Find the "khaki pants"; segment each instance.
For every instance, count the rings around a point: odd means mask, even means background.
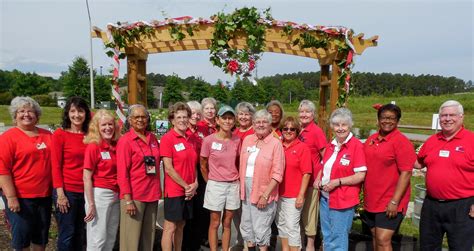
[[[137,213],[133,216],[126,214],[126,209],[125,200],[121,200],[120,205],[121,210],[120,215],[120,251],[130,251],[145,250],[143,251],[153,250],[155,234],[156,217],[158,202],[145,202],[133,201],[137,209]]]
[[[304,229],[305,236],[315,236],[317,232],[317,228],[319,212],[319,191],[313,187],[309,186],[306,192],[305,203],[303,208],[302,219],[302,225]]]

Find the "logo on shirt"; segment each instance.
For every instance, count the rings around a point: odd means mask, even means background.
[[[298,138],[300,141],[305,142],[305,138],[301,135],[299,135]]]
[[[463,146],[457,146],[455,149],[455,151],[460,152],[464,152],[465,151]]]
[[[46,149],[47,147],[45,143],[43,142],[39,143],[38,143],[36,147],[37,147],[38,150]]]

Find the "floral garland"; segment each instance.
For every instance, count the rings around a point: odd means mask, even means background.
[[[269,8],[261,13],[254,7],[250,8],[245,7],[228,14],[220,12],[209,19],[200,18],[196,19],[188,16],[173,18],[168,18],[163,21],[158,21],[109,24],[108,28],[114,40],[106,45],[107,53],[111,58],[115,55],[114,50],[124,48],[129,44],[140,40],[142,36],[149,37],[153,34],[156,28],[167,25],[171,36],[176,41],[180,41],[189,36],[194,36],[194,32],[199,23],[214,24],[215,29],[210,48],[210,60],[212,64],[220,68],[228,74],[247,77],[251,75],[265,47],[265,32],[267,27],[283,27],[283,36],[290,37],[294,29],[304,31],[292,41],[293,46],[297,45],[303,48],[324,48],[331,42],[337,46],[338,52],[344,59],[336,62],[341,70],[341,74],[338,80],[339,90],[338,106],[345,106],[351,88],[350,83],[351,69],[354,64],[352,58],[355,50],[350,40],[352,30],[339,26],[317,26],[305,24],[300,25],[292,22],[273,20]],[[238,35],[247,37],[246,48],[241,49],[232,48],[228,43]],[[125,58],[125,54],[120,52],[119,59]]]

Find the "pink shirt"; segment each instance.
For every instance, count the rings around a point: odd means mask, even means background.
[[[426,180],[427,194],[436,199],[442,199],[447,200],[468,198],[474,196],[474,133],[464,128],[462,128],[453,138],[448,141],[441,132],[430,137],[423,145],[418,154],[418,160],[427,167]]]
[[[196,151],[198,142],[196,138],[193,134],[184,137],[180,135],[173,129],[172,129],[161,138],[161,156],[171,158],[173,166],[175,170],[188,185],[196,181],[196,175],[197,173],[196,166],[198,159],[198,155]],[[165,172],[164,197],[176,197],[185,196],[185,189],[177,183]]]
[[[144,202],[153,202],[159,200],[161,197],[161,189],[159,176],[160,150],[158,142],[156,138],[152,133],[146,132],[146,137],[148,142],[148,146],[143,140],[142,141],[132,128],[127,133],[122,136],[119,141],[117,147],[117,180],[120,191],[120,197],[122,200],[125,194],[130,194],[133,200]],[[156,175],[147,175],[145,170],[144,157],[145,156],[154,156],[156,161]]]
[[[321,164],[320,164],[322,157],[320,153],[321,150],[326,147],[327,143],[328,143],[325,135],[321,128],[317,126],[313,121],[304,128],[303,128],[298,137],[300,141],[301,141],[308,145],[310,149],[313,167],[313,174],[308,185],[312,185],[315,178],[317,178],[313,176],[317,175],[322,168]]]
[[[236,167],[238,157],[240,153],[240,138],[236,136],[232,136],[232,138],[224,141],[217,138],[216,134],[212,134],[204,139],[202,146],[200,155],[203,157],[208,158],[209,173],[208,176],[209,179],[215,181],[223,181],[225,182],[239,180],[239,173],[237,165]]]
[[[385,212],[387,206],[390,202],[394,194],[402,171],[412,171],[414,164],[416,160],[416,156],[413,145],[397,128],[379,140],[379,133],[372,134],[365,142],[364,149],[367,165],[367,171],[364,183],[364,209],[374,213]],[[406,213],[410,197],[410,184],[398,204],[398,212]]]
[[[260,141],[255,134],[249,136],[245,138],[242,144],[240,158],[240,177],[241,199],[244,200],[246,196],[245,193],[245,179],[246,175],[247,161],[251,153],[251,148],[257,145],[260,150],[256,158],[253,177],[252,191],[250,195],[250,201],[255,204],[258,203],[259,198],[264,192],[272,179],[276,180],[279,184],[282,180],[285,167],[285,156],[282,143],[270,133],[267,137]],[[270,194],[268,201],[269,202],[278,200],[278,184]]]
[[[87,169],[93,171],[92,179],[93,183],[93,187],[96,187],[108,189],[118,192],[117,177],[117,166],[116,151],[115,146],[108,145],[104,140],[99,144],[92,143],[87,145],[86,152],[85,151],[84,169]]]

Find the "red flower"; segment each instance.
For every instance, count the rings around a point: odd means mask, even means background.
[[[254,59],[250,59],[249,62],[249,71],[252,71],[255,67],[255,60]]]
[[[232,73],[236,72],[238,70],[239,66],[237,61],[235,60],[230,61],[227,65],[227,70]]]

